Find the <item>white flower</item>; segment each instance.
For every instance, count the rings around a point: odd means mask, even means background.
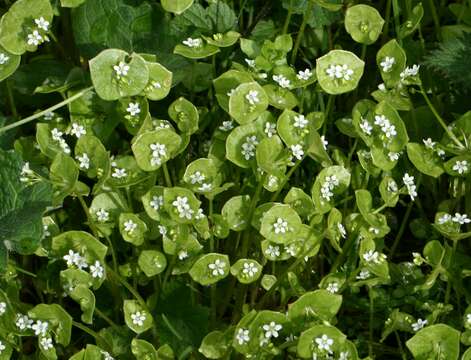
[[[208,264],[208,268],[209,268],[212,275],[215,276],[224,275],[225,271],[226,264],[225,261],[219,260],[221,259],[216,259],[214,263]]]
[[[412,253],[413,257],[413,263],[418,266],[422,265],[424,261],[424,260],[421,255],[421,254],[417,252],[414,252]]]
[[[275,258],[281,255],[279,246],[276,246],[268,245],[267,249],[265,250],[265,254],[269,255],[271,257]]]
[[[248,329],[240,328],[239,328],[236,335],[236,339],[239,345],[242,345],[249,342],[250,340],[249,331]]]
[[[381,127],[387,122],[389,123],[389,120],[383,115],[375,115],[375,120],[374,124],[377,125]]]
[[[70,148],[64,139],[61,139],[59,142],[59,144],[62,149],[66,154],[70,154]]]
[[[339,359],[337,360],[348,360],[349,356],[349,352],[347,351],[343,352],[340,352],[339,357]]]
[[[109,212],[102,208],[100,208],[95,214],[99,222],[105,222],[109,220]]]
[[[467,214],[465,214],[455,213],[455,214],[452,219],[453,222],[458,223],[461,225],[466,224],[471,222],[471,219],[468,218]]]
[[[34,20],[34,21],[38,27],[39,28],[45,31],[48,31],[50,23],[41,16],[40,18]]]
[[[3,315],[6,311],[6,303],[4,302],[0,302],[0,315]]]
[[[297,77],[299,80],[303,80],[305,81],[309,80],[312,76],[312,73],[310,69],[308,68],[307,68],[303,71],[300,70],[297,75]]]
[[[151,84],[153,88],[157,89],[161,89],[162,87],[161,83],[157,81],[153,81]]]
[[[0,65],[4,65],[7,61],[8,63],[9,58],[10,57],[3,53],[0,53]]]
[[[385,90],[386,92],[386,87],[384,83],[382,83],[378,85],[378,88],[379,90],[384,92]]]
[[[290,148],[293,156],[298,160],[302,160],[303,156],[304,156],[304,152],[301,145],[299,144],[295,144],[297,145],[291,145]]]
[[[141,311],[134,312],[136,313],[131,314],[131,318],[134,325],[141,326],[143,326],[145,319],[146,321],[146,316],[144,311],[140,312]]]
[[[112,175],[112,177],[119,179],[126,177],[127,175],[126,169],[122,168],[116,168],[118,167],[114,168]]]
[[[346,231],[346,230],[343,224],[339,222],[338,224],[337,222],[337,226],[338,230],[339,231],[342,238],[345,238],[347,234]]]
[[[256,136],[250,136],[246,138],[246,142],[242,144],[242,148],[241,153],[244,157],[246,160],[250,160],[251,158],[255,156],[255,152],[256,146],[258,143]]]
[[[328,142],[323,134],[322,136],[320,136],[324,150],[327,150]]]
[[[329,353],[331,353],[331,347],[334,343],[333,339],[330,338],[325,334],[320,337],[318,337],[315,339],[315,343],[317,343],[318,347],[318,349],[322,351],[326,351]]]
[[[330,66],[326,71],[327,75],[332,79],[342,79],[347,80],[347,81],[351,79],[351,75],[353,75],[353,70],[352,70],[345,64],[343,65],[330,65]]]
[[[126,110],[131,116],[135,116],[138,115],[141,111],[139,103],[136,103],[130,102]]]
[[[400,74],[401,79],[403,80],[411,76],[415,76],[418,74],[420,67],[420,65],[415,65],[415,64],[411,67],[406,67],[406,69],[402,72]]]
[[[199,191],[204,192],[211,191],[212,189],[212,184],[210,183],[204,183],[199,187],[198,188]]]
[[[366,119],[362,119],[364,120],[360,123],[360,127],[363,132],[368,135],[371,135],[373,128],[370,124]]]
[[[229,121],[223,121],[222,125],[218,127],[220,128],[219,129],[226,132],[232,130],[234,128],[234,124],[232,120],[227,120]]]
[[[337,293],[339,290],[339,284],[336,282],[331,282],[333,283],[329,283],[326,288],[327,291],[333,294]]]
[[[466,322],[467,324],[471,324],[471,313],[468,313],[466,316]]]
[[[24,315],[19,313],[16,315],[16,319],[15,324],[17,328],[21,331],[31,328],[32,324],[33,324],[33,320],[31,319],[26,315]]]
[[[53,128],[51,131],[51,135],[53,140],[57,141],[61,141],[63,140],[62,135],[63,137],[63,133],[56,128]]]
[[[100,353],[104,356],[104,360],[115,360],[108,352],[101,350],[100,349]]]
[[[86,261],[85,257],[83,257],[79,255],[80,256],[76,259],[75,264],[79,270],[81,270],[88,267],[88,263]]]
[[[46,224],[44,224],[43,227],[43,239],[48,237],[52,235],[51,234],[49,230],[49,226]]]
[[[297,252],[297,248],[296,245],[292,244],[289,245],[289,246],[285,248],[286,253],[290,255],[291,256],[296,256]]]
[[[414,176],[410,176],[408,173],[405,173],[404,177],[403,175],[403,181],[406,187],[411,198],[411,200],[414,200],[417,195],[416,189],[416,185],[414,183]]]
[[[277,185],[278,183],[278,179],[277,177],[273,175],[269,175],[268,180],[268,185],[269,187],[273,187]]]
[[[2,354],[2,353],[6,348],[6,346],[2,343],[4,342],[0,341],[0,354]]]
[[[276,133],[276,124],[270,122],[266,122],[264,131],[270,139],[273,135],[277,134]]]
[[[155,194],[150,202],[150,207],[156,211],[158,211],[163,204],[164,202],[163,197],[162,195],[158,196],[155,196]]]
[[[304,115],[298,115],[294,116],[294,122],[293,126],[297,128],[301,128],[301,129],[305,128],[308,123],[308,121],[305,117]]]
[[[253,262],[245,262],[243,265],[243,271],[242,269],[243,274],[248,275],[246,276],[252,277],[258,272],[258,268],[256,266]]]
[[[204,44],[203,43],[202,39],[198,38],[193,39],[193,38],[190,37],[188,38],[182,42],[185,45],[191,48],[195,48],[200,47]]]
[[[413,330],[416,332],[418,331],[427,325],[428,321],[427,320],[423,320],[419,318],[416,322],[411,325]]]
[[[339,185],[339,181],[335,174],[330,176],[326,176],[325,179],[325,183],[323,184],[327,184],[327,186],[331,189],[335,188],[334,187]]]
[[[371,250],[369,250],[362,255],[363,259],[367,262],[371,262],[376,264],[380,264],[386,257],[386,255],[382,254],[379,253],[379,252]]]
[[[32,325],[31,328],[35,333],[36,336],[41,335],[45,335],[48,329],[49,324],[45,321],[37,320],[37,322]]]
[[[104,269],[100,262],[99,261],[95,261],[95,264],[91,265],[90,268],[90,272],[93,278],[103,278],[104,274]]]
[[[382,67],[382,71],[385,72],[389,72],[394,64],[395,64],[395,58],[386,56],[381,62],[380,65]]]
[[[437,154],[440,158],[444,159],[445,157],[445,151],[442,149],[437,149]]]
[[[460,175],[465,173],[468,172],[468,163],[466,160],[460,161],[459,160],[455,162],[452,169],[460,174]]]
[[[76,123],[72,123],[72,128],[70,133],[78,138],[79,138],[87,133],[84,127],[85,126],[79,125]]]
[[[245,58],[247,59],[244,59],[248,66],[252,68],[255,68],[255,60],[249,59]]]
[[[273,79],[280,87],[285,88],[289,88],[291,85],[290,80],[285,77],[286,76],[280,75],[273,75]]]
[[[273,337],[273,338],[277,338],[279,335],[279,333],[277,333],[283,329],[281,328],[283,328],[281,324],[278,324],[273,321],[272,321],[268,324],[264,324],[262,327],[265,332],[265,338],[269,339]]]
[[[167,148],[165,144],[155,143],[151,144],[150,145],[150,149],[152,150],[151,165],[153,166],[157,165],[161,165],[162,159],[162,157],[166,157],[167,155]]]
[[[39,30],[34,30],[33,32],[27,35],[27,43],[28,45],[37,46],[41,44],[44,40],[43,38],[38,31]]]
[[[287,221],[279,217],[273,225],[275,234],[280,234],[280,233],[284,234],[285,233],[289,230]]]
[[[185,250],[180,250],[178,253],[178,257],[180,261],[184,260],[184,259],[188,258],[188,252]]]
[[[51,337],[44,337],[40,339],[40,344],[43,349],[47,351],[53,348],[53,341]]]
[[[118,64],[113,66],[113,68],[118,79],[119,79],[122,77],[123,77],[127,76],[130,66],[125,63],[126,62],[120,61]]]
[[[90,165],[90,160],[87,154],[88,153],[83,153],[82,155],[78,155],[76,156],[76,160],[79,161],[79,167],[83,169],[89,169]]]
[[[132,234],[137,227],[137,224],[130,219],[124,222],[124,229],[128,234]]]
[[[258,104],[260,101],[259,97],[258,99],[259,94],[258,91],[254,90],[250,90],[248,94],[245,95],[246,100],[250,103],[248,104],[254,105]]]
[[[161,225],[158,225],[159,233],[163,236],[165,236],[167,234],[167,230],[165,226]]]
[[[431,138],[426,138],[428,139],[423,139],[423,142],[426,148],[431,149],[433,149],[435,147],[436,143],[437,142],[433,142]]]
[[[30,178],[34,176],[34,173],[30,168],[29,162],[25,162],[22,168],[20,175],[21,176],[20,179],[21,182],[27,182],[31,179]]]
[[[356,279],[361,280],[365,280],[369,278],[370,276],[370,272],[366,269],[362,269],[358,275],[357,274]]]
[[[63,258],[66,262],[67,266],[71,266],[75,264],[79,263],[79,259],[81,258],[80,254],[73,251],[74,250],[70,250],[69,249],[68,254],[64,255]]]
[[[398,191],[398,187],[395,181],[394,180],[390,180],[387,185],[387,188],[388,192],[396,192]]]
[[[196,172],[190,175],[190,180],[191,184],[196,184],[196,183],[200,184],[201,183],[205,180],[205,176],[200,171],[196,171]]]
[[[388,159],[389,157],[390,161],[397,161],[399,159],[400,155],[400,153],[396,152],[389,152],[388,155]]]
[[[384,118],[384,122],[383,120],[381,124],[381,129],[387,138],[390,138],[396,135],[397,135],[397,133],[394,125],[392,125],[388,119]]]
[[[181,218],[187,218],[188,220],[192,219],[193,214],[194,212],[190,207],[188,203],[188,199],[187,197],[183,197],[177,196],[177,199],[172,202],[172,204],[176,209],[179,214],[180,219]]]

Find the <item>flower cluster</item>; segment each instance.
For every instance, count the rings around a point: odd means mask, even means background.
[[[247,161],[248,160],[249,160],[255,156],[255,152],[256,148],[259,143],[257,138],[256,135],[254,135],[246,137],[246,141],[242,144],[241,149],[242,147],[241,153]]]
[[[180,218],[191,220],[193,217],[194,212],[191,208],[188,202],[188,198],[179,196],[172,203],[172,204],[175,208]]]
[[[339,181],[335,175],[330,175],[332,176],[326,176],[326,177],[323,184],[322,185],[320,190],[322,198],[323,198],[327,201],[330,201],[334,194],[333,191],[335,187],[339,185]]]
[[[27,35],[27,44],[31,46],[38,46],[45,42],[49,42],[49,36],[48,38],[47,33],[49,30],[50,23],[41,16],[42,17],[34,19],[35,27],[33,27],[32,32]]]
[[[342,64],[344,65],[330,65],[328,69],[326,69],[326,72],[328,76],[332,79],[349,81],[354,72],[353,71],[353,70],[349,68],[347,64]]]

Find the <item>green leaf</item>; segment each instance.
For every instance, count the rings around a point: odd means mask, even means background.
[[[183,13],[186,10],[191,7],[194,1],[195,0],[161,0],[161,4],[162,6],[166,11],[174,13],[178,15]]]
[[[405,343],[407,347],[411,352],[416,360],[423,360],[434,359],[440,356],[449,360],[457,360],[460,352],[460,332],[450,326],[443,324],[438,324],[424,327]]]
[[[220,106],[227,112],[229,112],[229,101],[230,97],[229,94],[231,94],[233,89],[235,89],[241,84],[246,83],[253,82],[253,79],[250,74],[236,70],[229,70],[213,80],[213,84],[216,92],[216,97]]]
[[[158,360],[160,359],[157,354],[157,352],[152,344],[144,340],[135,338],[132,341],[131,346],[131,350],[133,354],[137,360],[141,359],[152,360]]]
[[[119,217],[119,226],[120,232],[124,240],[136,246],[141,246],[144,242],[145,236],[148,230],[146,223],[137,215],[132,213],[121,213]]]
[[[221,213],[224,219],[227,223],[231,230],[236,231],[241,231],[245,229],[249,226],[249,212],[251,200],[249,195],[238,195],[240,196],[235,196],[229,199],[223,206]]]
[[[202,39],[198,38],[199,39],[191,39],[196,40],[202,42],[197,46],[189,46],[185,44],[178,44],[175,46],[174,53],[190,59],[202,59],[216,54],[221,51],[217,46],[206,43],[204,43]],[[185,42],[190,40],[188,38]]]
[[[136,53],[130,55],[125,51],[117,49],[107,49],[98,54],[96,57],[89,61],[90,70],[92,81],[98,96],[104,100],[110,101],[125,97],[137,95],[142,92],[148,83],[149,77],[149,70],[144,59]]]
[[[310,196],[305,193],[301,188],[291,187],[284,199],[283,202],[291,206],[301,217],[305,218],[309,218],[315,211],[313,202]]]
[[[199,115],[197,108],[189,101],[182,97],[180,97],[171,104],[168,111],[170,118],[176,122],[179,129],[180,130],[185,133],[191,134],[195,133],[198,129]]]
[[[251,82],[247,83],[244,83],[238,86],[232,93],[229,100],[229,114],[240,124],[246,124],[252,122],[266,110],[268,106],[268,98],[263,88],[256,82]]]
[[[38,30],[41,36],[47,36],[45,31],[37,27],[34,20],[43,17],[45,21],[52,22],[53,14],[53,10],[49,0],[17,0],[2,17],[0,23],[0,44],[8,51],[13,54],[21,55],[27,51],[35,51],[37,46],[28,44],[28,34],[31,34],[34,30]]]
[[[333,317],[337,314],[340,309],[342,302],[342,296],[340,295],[333,294],[326,290],[322,289],[309,292],[307,292],[289,306],[288,312],[288,316],[291,321],[296,324],[296,323],[300,324],[311,321],[314,319],[319,319],[325,321],[331,321]]]
[[[420,2],[412,8],[412,13],[405,23],[400,25],[398,36],[401,40],[402,39],[412,34],[419,26],[422,19],[424,15],[424,10],[421,2]]]
[[[250,259],[240,259],[232,265],[230,271],[233,276],[237,277],[238,281],[243,284],[248,284],[256,281],[261,276],[263,267],[257,261]]]
[[[210,44],[219,47],[229,47],[235,44],[240,37],[242,35],[239,33],[234,31],[230,31],[226,33],[225,34],[217,33],[210,37],[203,36],[204,39]]]
[[[261,139],[262,136],[256,126],[252,123],[240,126],[233,129],[226,140],[226,158],[238,166],[244,168],[250,168],[251,165],[255,163],[256,147]]]
[[[320,350],[314,345],[316,344],[315,339],[321,339],[324,334],[327,338],[333,341],[331,348],[331,352],[332,351],[338,354],[345,345],[346,341],[346,336],[342,333],[336,328],[332,326],[326,325],[316,325],[301,333],[298,341],[297,348],[297,354],[302,358],[313,358],[313,353],[321,355],[325,350]]]
[[[230,264],[228,255],[214,253],[210,253],[204,255],[198,259],[190,269],[189,274],[193,280],[200,284],[204,286],[211,285],[225,278],[229,274],[230,268]]]
[[[198,351],[202,354],[208,359],[219,359],[223,357],[226,353],[229,347],[229,342],[227,337],[223,332],[219,331],[213,331],[206,335],[202,342],[200,347],[199,347]]]
[[[175,156],[181,144],[182,140],[180,136],[170,129],[163,128],[153,131],[146,132],[137,136],[132,144],[132,150],[139,168],[145,171],[154,171],[160,168],[162,165]]]
[[[147,66],[149,70],[149,76],[148,83],[144,90],[145,96],[150,100],[156,101],[160,100],[164,98],[169,94],[172,84],[173,74],[166,68],[162,65],[156,62],[146,62]]]
[[[2,81],[7,78],[15,72],[19,65],[21,60],[21,56],[17,55],[15,55],[7,51],[1,46],[0,47],[0,81]]]
[[[348,8],[345,17],[345,26],[346,30],[352,37],[355,41],[364,44],[369,45],[375,42],[381,33],[384,24],[384,20],[376,9],[368,5],[360,4]]]
[[[82,311],[81,319],[84,323],[89,324],[93,324],[93,316],[95,308],[95,297],[92,291],[85,285],[79,284],[69,293],[70,297],[75,300],[79,304]]]
[[[407,144],[407,153],[410,160],[419,171],[425,174],[436,178],[443,174],[444,170],[440,159],[438,155],[436,155],[432,149],[427,149],[424,145],[416,143],[411,142]]]
[[[63,200],[74,191],[78,181],[79,171],[75,161],[70,156],[60,153],[55,156],[50,168],[50,179],[53,185],[53,204],[62,204]]]
[[[316,60],[316,72],[319,83],[323,90],[332,95],[342,94],[354,90],[357,86],[363,74],[365,63],[354,54],[344,50],[331,50],[329,53],[321,57]]]
[[[124,300],[123,308],[125,320],[126,325],[133,331],[138,334],[140,334],[150,329],[153,325],[153,319],[152,315],[147,312],[137,300]]]
[[[317,212],[322,213],[328,213],[332,207],[335,201],[335,197],[343,193],[349,186],[351,177],[350,173],[342,166],[332,166],[322,170],[317,176],[311,191],[312,196]]]
[[[406,67],[407,61],[406,53],[394,38],[387,43],[377,52],[376,59],[377,64],[380,70],[381,75],[386,85],[389,87],[395,86],[397,84],[402,80],[400,75]]]
[[[72,8],[77,7],[86,2],[88,0],[60,0],[61,2],[61,6],[63,7],[67,7]]]
[[[72,318],[60,305],[56,304],[46,305],[48,304],[40,304],[35,306],[35,307],[28,311],[28,316],[34,319],[43,321],[47,321],[49,324],[48,328],[52,331],[56,342],[65,346],[69,345],[71,338],[72,322]]]
[[[159,274],[164,271],[167,265],[167,261],[165,255],[159,251],[153,250],[145,250],[140,253],[138,260],[138,264],[140,268],[145,274],[148,278]]]
[[[46,209],[51,204],[52,190],[50,185],[42,182],[35,183],[34,185],[26,186],[20,181],[22,165],[21,160],[17,154],[13,152],[6,152],[0,149],[0,182],[2,185],[0,188],[0,219],[2,223],[0,230],[0,251],[2,254],[0,261],[0,270],[3,271],[6,265],[6,249],[17,252],[24,255],[31,254],[38,248],[43,232],[42,216]]]
[[[273,242],[281,244],[285,244],[294,239],[300,228],[302,223],[299,216],[291,206],[282,204],[277,204],[269,209],[263,216],[262,219],[260,233],[267,239]]]
[[[201,203],[191,191],[185,188],[180,187],[164,188],[164,207],[169,215],[175,222],[183,224],[194,223],[198,216]]]

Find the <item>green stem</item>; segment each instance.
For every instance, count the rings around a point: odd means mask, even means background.
[[[52,106],[47,109],[32,115],[28,117],[8,125],[0,128],[0,133],[2,133],[9,130],[25,124],[30,122],[43,116],[48,113],[58,109],[78,99],[84,95],[89,91],[93,89],[93,85],[89,87],[84,89],[76,94],[65,100],[57,104]]]
[[[414,203],[411,201],[408,205],[406,212],[404,216],[398,232],[396,236],[392,246],[389,254],[389,258],[392,259],[395,253],[397,247],[403,235],[406,228],[407,223],[413,207]]]
[[[368,347],[369,357],[373,359],[373,339],[374,339],[373,335],[374,311],[374,298],[371,287],[370,286],[368,290],[369,298],[369,340]]]
[[[391,0],[387,0],[385,12],[385,21],[382,39],[382,43],[384,43],[389,33],[389,29],[391,10]]]
[[[111,351],[112,347],[108,342],[107,340],[97,333],[88,327],[82,324],[75,321],[72,321],[72,325],[77,328],[83,331],[94,338],[96,342],[100,341],[101,342],[105,344],[106,344],[107,348],[106,350]]]
[[[395,30],[396,36],[398,39],[400,45],[402,46],[402,40],[403,39],[399,38],[400,25],[400,21],[399,6],[398,0],[392,0],[393,10],[394,18]]]
[[[172,187],[172,183],[170,175],[168,170],[167,165],[165,162],[162,166],[162,168],[166,184],[167,187]]]
[[[449,277],[448,275],[448,280],[446,290],[445,297],[444,301],[445,305],[448,305],[450,298],[452,286],[452,277],[450,273],[450,271],[448,271]],[[453,266],[454,255],[455,255],[457,247],[458,242],[457,240],[453,240],[452,251],[450,257],[450,266]]]
[[[402,360],[407,360],[407,356],[405,352],[404,351],[401,340],[397,331],[394,331],[395,336],[398,344],[399,350],[401,354]]]
[[[431,102],[424,89],[422,83],[418,86],[420,87],[420,91],[424,98],[428,106],[432,112],[439,123],[453,142],[460,148],[464,148],[463,144],[459,141],[453,133],[447,126],[445,122],[441,116],[440,116],[435,108]]]
[[[283,27],[282,33],[283,35],[287,33],[290,22],[292,15],[292,6],[293,0],[290,0],[290,3],[288,11]]]
[[[36,278],[37,276],[37,275],[21,268],[15,265],[12,266],[16,269],[15,270],[26,275]]]
[[[145,301],[144,300],[135,288],[134,288],[124,279],[117,273],[112,270],[111,268],[107,267],[107,272],[113,276],[122,285],[130,292],[145,310],[149,313],[151,313]]]
[[[374,209],[373,214],[376,214],[382,211],[383,210],[388,207],[388,204],[384,203],[386,204],[384,204],[375,210]]]
[[[305,13],[304,12],[303,20],[300,27],[298,34],[296,38],[295,43],[291,57],[291,64],[295,64],[296,59],[297,55],[304,33],[310,13],[312,10],[314,2],[313,1],[309,1],[309,3]]]
[[[437,11],[436,9],[434,0],[429,0],[429,4],[431,12],[437,38],[438,41],[442,41],[442,39],[440,27],[440,22]]]
[[[118,326],[105,314],[102,311],[95,307],[94,312],[101,318],[110,325],[110,326],[116,328],[114,329],[118,329]]]
[[[6,90],[12,116],[16,119],[18,118],[18,115],[14,99],[11,83],[10,79],[7,79],[5,82]]]
[[[296,170],[302,162],[303,159],[297,161],[295,165],[289,170],[286,176],[283,180],[277,191],[274,193],[270,200],[272,202],[276,201],[276,200],[286,184],[289,180],[292,175]]]

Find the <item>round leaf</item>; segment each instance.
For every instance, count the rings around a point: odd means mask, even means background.
[[[189,272],[189,274],[193,280],[202,285],[205,286],[213,284],[226,277],[229,273],[230,268],[229,257],[226,255],[214,253],[210,253],[203,256],[198,259],[192,267]]]
[[[245,124],[253,121],[267,109],[268,105],[268,98],[263,88],[256,82],[252,82],[248,83],[244,83],[238,86],[232,93],[229,100],[229,114],[240,124]]]
[[[381,33],[384,24],[384,20],[376,9],[370,6],[361,4],[347,8],[345,19],[345,26],[346,30],[356,42],[368,45],[374,43],[378,38]]]

